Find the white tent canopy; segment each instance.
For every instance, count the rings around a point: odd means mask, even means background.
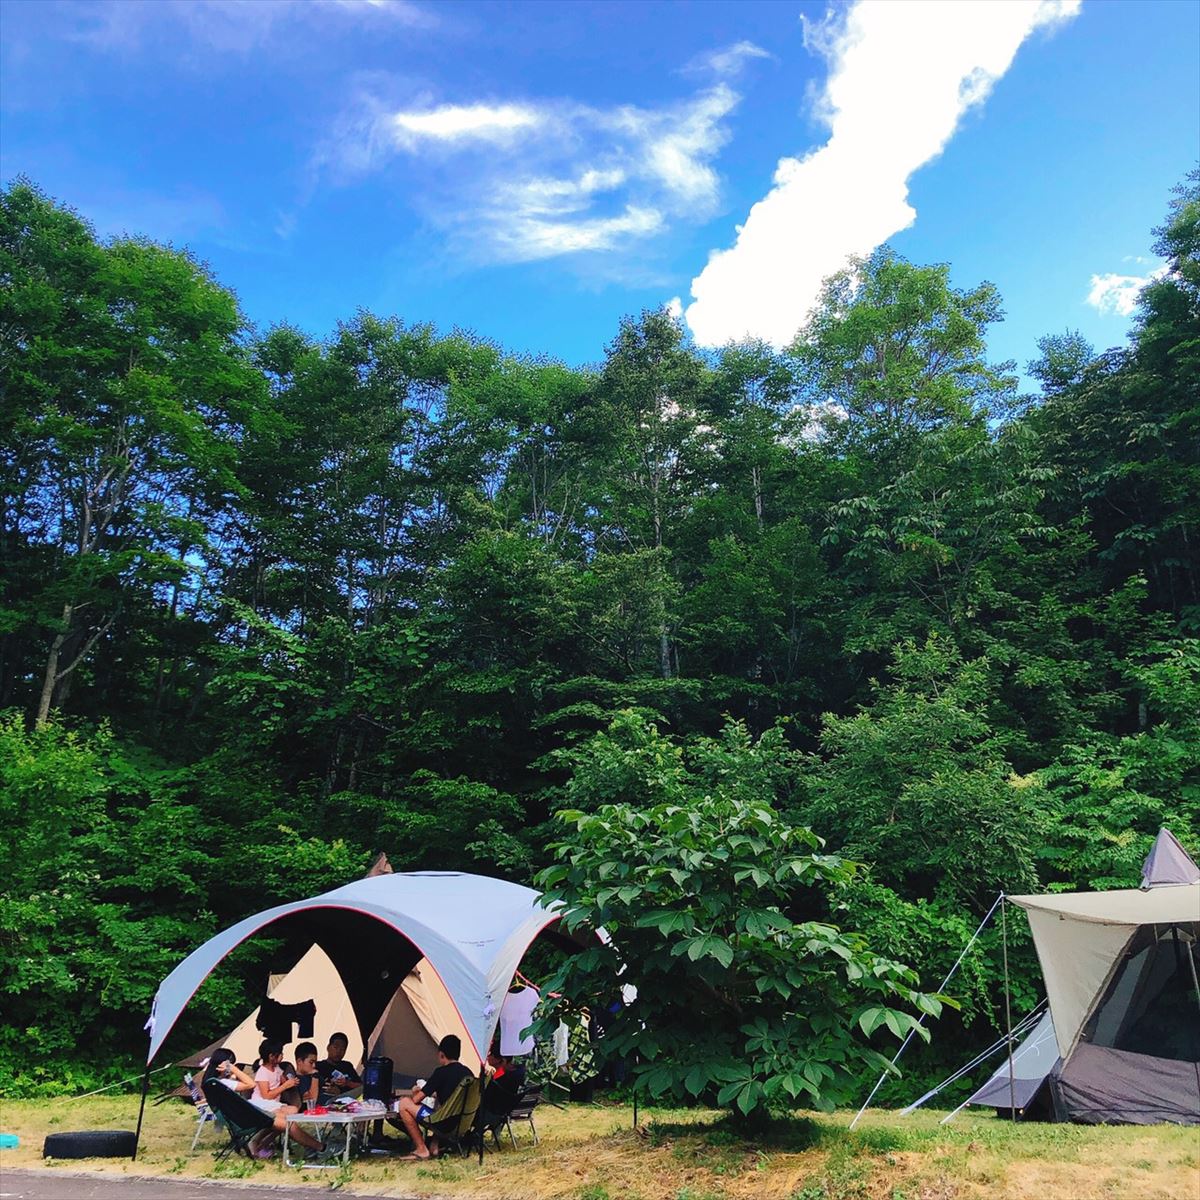
[[[1092,1009],[1138,928],[1147,925],[1187,924],[1200,921],[1200,884],[1159,888],[1012,896],[1007,898],[1027,911],[1043,973],[1060,1053],[1064,1059],[1069,1058]]]
[[[535,937],[558,920],[558,913],[541,905],[539,892],[493,878],[454,872],[411,872],[380,875],[359,880],[313,898],[280,905],[250,917],[216,935],[181,962],[160,984],[147,1026],[151,1034],[146,1063],[152,1062],[186,1005],[207,976],[238,944],[267,929],[305,933],[326,953],[342,979],[363,1036],[373,1031],[403,979],[424,958],[454,1007],[478,1059],[483,1057],[496,1027],[503,998],[524,953]]]

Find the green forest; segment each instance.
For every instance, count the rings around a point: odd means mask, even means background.
[[[851,932],[825,948],[859,964],[870,951],[913,967],[893,984],[923,1012],[941,1007],[930,996],[1000,891],[1130,886],[1160,824],[1200,849],[1200,171],[1177,187],[1147,243],[1168,267],[1144,292],[1128,344],[1099,350],[1068,330],[1047,332],[1022,366],[1039,387],[1028,395],[1014,363],[990,360],[987,334],[1005,315],[997,288],[880,250],[827,281],[818,310],[784,351],[753,343],[702,353],[664,310],[625,318],[594,367],[514,355],[471,333],[353,309],[323,338],[287,323],[252,327],[232,292],[186,251],[134,237],[102,239],[72,210],[21,179],[0,193],[0,1015],[0,1094],[69,1091],[137,1072],[157,982],[205,937],[251,912],[348,882],[384,851],[396,869],[461,869],[559,889],[604,874],[606,857],[680,835],[673,813],[695,814],[684,891],[699,898],[726,878],[706,857],[735,825],[744,859],[709,915],[728,919],[757,892]],[[958,973],[931,1041],[880,1099],[914,1098],[918,1082],[991,1041],[1002,1022],[999,931],[990,927]],[[253,1003],[269,955],[290,947],[244,947],[194,999],[176,1049],[207,1044]],[[753,945],[777,944],[770,922],[737,948],[709,932],[675,962],[786,991]],[[852,1101],[875,1065],[840,1048],[801,1086],[823,1100]],[[1027,933],[1009,923],[1014,1008],[1024,1013],[1042,993]],[[858,1036],[889,1055],[906,1022],[883,1007]],[[662,1069],[650,1088],[696,1093],[721,1078],[688,1080]],[[794,889],[763,873],[802,845]],[[686,913],[661,919],[659,933],[693,932]],[[721,1103],[757,1083],[728,1076]]]

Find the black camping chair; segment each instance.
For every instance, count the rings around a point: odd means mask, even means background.
[[[217,1079],[205,1080],[202,1086],[204,1096],[211,1110],[219,1116],[229,1133],[230,1141],[217,1152],[217,1161],[222,1161],[235,1153],[250,1157],[249,1142],[253,1136],[261,1131],[274,1128],[274,1118],[234,1092]]]
[[[543,1099],[541,1086],[523,1084],[514,1096],[504,1098],[494,1111],[487,1106],[490,1090],[485,1090],[477,1121],[477,1132],[482,1141],[490,1133],[497,1150],[501,1148],[500,1133],[505,1130],[515,1150],[517,1145],[512,1123],[514,1121],[528,1121],[536,1144],[538,1140],[536,1128],[533,1123],[533,1110]]]
[[[480,1103],[480,1083],[477,1077],[472,1076],[463,1079],[454,1089],[448,1098],[426,1119],[419,1123],[427,1137],[437,1137],[439,1144],[439,1155],[448,1150],[456,1150],[466,1157],[472,1146],[472,1138]]]

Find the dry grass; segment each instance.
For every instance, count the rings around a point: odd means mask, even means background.
[[[99,1098],[82,1101],[0,1101],[0,1129],[20,1135],[19,1149],[0,1152],[0,1167],[37,1166],[50,1170],[88,1169],[105,1173],[241,1179],[262,1183],[291,1182],[324,1194],[333,1183],[348,1194],[456,1196],[471,1200],[941,1200],[1196,1200],[1200,1195],[1200,1137],[1195,1129],[1013,1125],[986,1115],[962,1114],[951,1126],[939,1126],[940,1112],[922,1112],[906,1118],[885,1112],[869,1113],[856,1131],[848,1133],[849,1114],[827,1117],[801,1115],[752,1146],[742,1142],[708,1110],[652,1110],[639,1133],[632,1130],[628,1106],[580,1105],[540,1110],[541,1145],[535,1149],[519,1129],[520,1149],[489,1152],[481,1169],[473,1158],[420,1165],[377,1159],[357,1162],[346,1179],[337,1172],[295,1171],[286,1178],[278,1162],[214,1164],[215,1132],[207,1130],[196,1154],[188,1155],[195,1117],[179,1102],[149,1110],[138,1163],[102,1159],[84,1163],[44,1164],[40,1157],[42,1137],[55,1130],[135,1127],[135,1097]]]

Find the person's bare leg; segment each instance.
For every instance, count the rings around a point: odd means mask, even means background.
[[[308,1149],[320,1152],[325,1149],[324,1145],[301,1127],[294,1125],[288,1133],[285,1115],[281,1110],[275,1114],[275,1128],[280,1134],[290,1137]]]
[[[416,1117],[418,1106],[410,1097],[404,1097],[400,1100],[399,1111],[399,1117],[414,1146],[414,1155],[419,1158],[430,1158],[430,1151],[427,1147]]]

